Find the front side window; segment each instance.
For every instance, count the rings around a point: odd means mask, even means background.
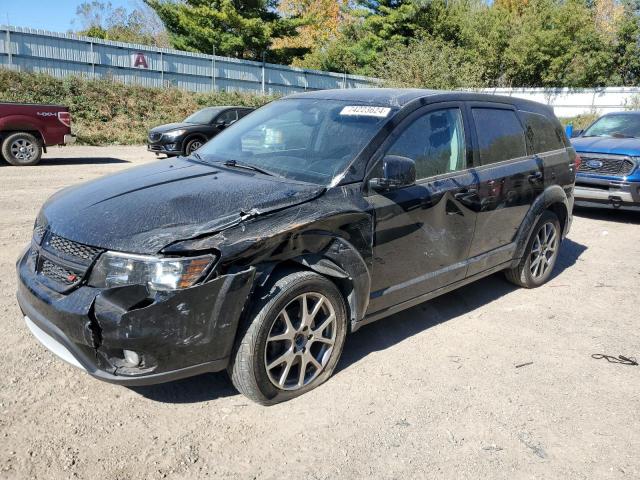
[[[387,151],[386,155],[396,155],[410,158],[415,162],[417,180],[466,169],[466,154],[462,114],[459,108],[452,108],[430,112],[416,119],[399,136]]]
[[[225,125],[229,125],[234,122],[238,119],[238,115],[237,110],[227,110],[221,114],[216,118],[216,122],[219,123],[224,123]]]
[[[491,108],[473,108],[472,112],[478,137],[480,161],[481,165],[485,165],[502,161],[526,156],[526,146],[524,133],[516,113],[511,110]]]
[[[329,185],[338,181],[349,165],[397,110],[388,107],[355,105],[348,101],[299,98],[275,101],[257,110],[240,122],[236,122],[198,150],[199,156],[205,161],[213,163],[231,161],[252,165],[293,180]]]
[[[632,114],[611,114],[602,117],[589,127],[582,135],[584,137],[606,137],[629,138],[640,138],[640,115]]]

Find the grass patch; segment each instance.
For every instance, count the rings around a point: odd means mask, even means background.
[[[69,107],[72,117],[72,130],[78,137],[78,142],[90,145],[112,145],[145,144],[149,129],[161,124],[179,121],[200,108],[221,105],[260,106],[278,97],[240,93],[214,92],[208,93],[195,93],[173,88],[151,88],[126,84],[109,79],[90,80],[82,77],[70,77],[59,79],[46,74],[18,72],[0,68],[0,101],[61,104]]]

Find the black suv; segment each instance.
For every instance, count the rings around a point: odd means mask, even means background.
[[[210,139],[226,128],[255,109],[249,107],[221,106],[219,107],[209,107],[198,111],[186,118],[183,122],[161,125],[150,130],[148,136],[148,144],[147,149],[159,155],[164,154],[168,156],[189,155],[199,148]]]
[[[100,379],[125,385],[152,384],[206,372],[227,369],[236,388],[256,402],[271,404],[300,395],[327,380],[338,363],[347,332],[501,270],[513,283],[528,288],[541,286],[551,275],[562,240],[571,226],[576,156],[550,107],[518,99],[467,93],[419,90],[355,89],[296,94],[269,104],[215,137],[191,157],[149,164],[64,190],[48,200],[37,217],[31,243],[18,261],[19,303],[33,334],[51,350]]]

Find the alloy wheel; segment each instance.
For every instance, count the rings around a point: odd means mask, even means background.
[[[541,226],[537,233],[532,246],[530,261],[530,268],[531,276],[536,279],[543,277],[554,264],[558,249],[558,233],[555,225],[551,222],[547,222]]]
[[[189,149],[188,154],[191,154],[202,146],[202,142],[196,140],[196,141],[191,142],[189,145]]]
[[[299,295],[290,302],[280,311],[271,327],[266,341],[265,354],[265,366],[269,379],[277,388],[285,390],[297,390],[313,382],[324,369],[331,357],[336,339],[337,327],[335,310],[328,298],[321,294],[309,292]]]
[[[28,161],[34,158],[37,153],[34,147],[33,143],[26,139],[22,138],[18,138],[11,143],[10,149],[11,153],[15,158],[19,160]]]

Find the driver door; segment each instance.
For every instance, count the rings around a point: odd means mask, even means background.
[[[462,279],[466,276],[467,260],[475,228],[476,214],[473,203],[476,199],[477,180],[471,172],[472,160],[469,129],[462,104],[455,102],[433,105],[420,109],[402,122],[391,135],[374,158],[374,166],[367,179],[380,176],[381,160],[385,155],[397,155],[412,159],[416,165],[416,184],[384,192],[369,191],[367,198],[373,208],[375,219],[371,294],[368,313],[372,314],[438,289]]]

